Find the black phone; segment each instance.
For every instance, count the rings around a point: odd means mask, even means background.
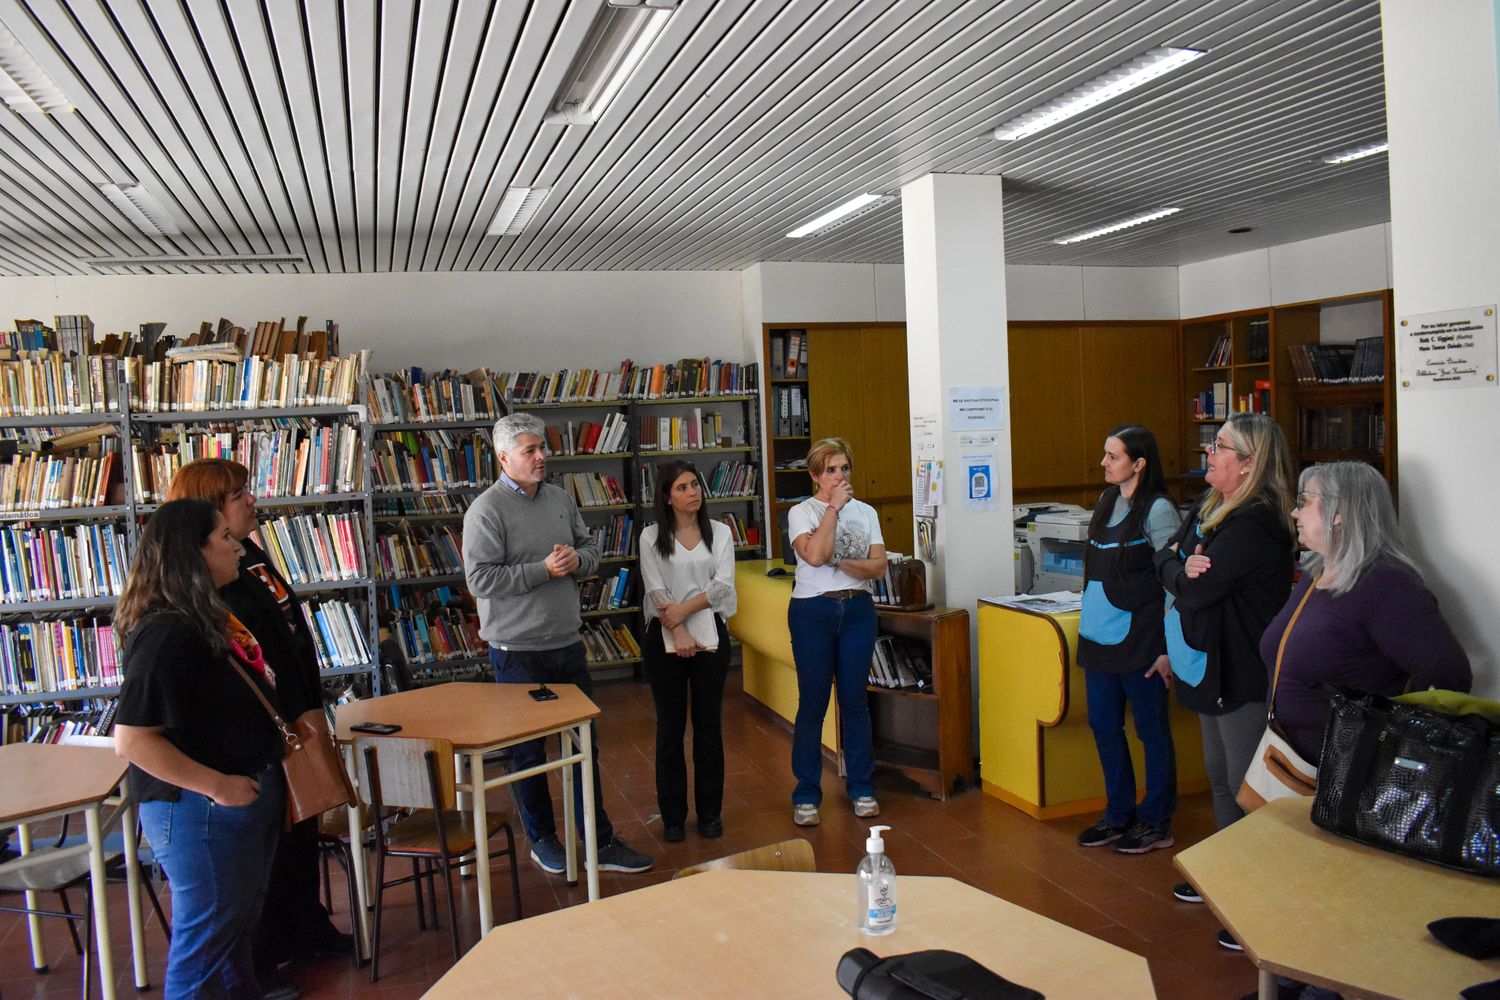
[[[559,695],[544,685],[543,685],[528,692],[531,697],[538,702],[556,700]]]
[[[400,732],[402,727],[398,725],[375,722],[365,722],[351,725],[350,729],[354,732],[378,735],[390,735]]]

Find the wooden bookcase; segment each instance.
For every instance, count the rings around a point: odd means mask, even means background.
[[[897,769],[937,798],[945,801],[956,787],[967,788],[973,784],[972,700],[969,615],[965,609],[936,608],[922,611],[877,610],[878,633],[912,638],[929,646],[934,688],[929,692],[868,686],[876,764]]]

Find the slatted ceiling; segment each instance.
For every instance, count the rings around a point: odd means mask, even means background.
[[[0,192],[0,273],[92,273],[77,258],[136,253],[306,253],[308,266],[257,271],[738,269],[758,260],[900,261],[900,207],[894,203],[817,238],[786,240],[787,230],[861,191],[888,192],[929,171],[1005,175],[1007,252],[1014,263],[1174,264],[1383,221],[1388,217],[1385,161],[1329,168],[1317,157],[1382,137],[1385,114],[1377,0],[797,0],[686,0],[604,119],[591,129],[541,125],[542,116],[602,0],[384,0],[177,0],[0,0],[0,17],[81,107],[78,114],[36,119],[0,112],[0,170],[21,183]],[[1210,57],[1052,130],[1008,145],[990,138],[994,126],[1162,43],[1209,47]],[[99,182],[140,180],[184,226],[180,238],[141,236],[95,188]],[[497,240],[484,233],[506,187],[549,184],[555,189],[526,234]],[[1059,248],[1051,240],[1167,203],[1182,203],[1180,216],[1088,243]],[[222,268],[186,263],[149,272],[223,272]],[[1250,238],[1227,235],[1231,225],[1254,225]]]

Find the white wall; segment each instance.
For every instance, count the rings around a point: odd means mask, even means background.
[[[343,350],[373,348],[376,371],[409,366],[540,368],[616,365],[625,358],[654,363],[692,355],[747,361],[759,358],[759,326],[748,349],[739,272],[586,272],[418,273],[329,275],[86,276],[35,278],[0,277],[0,312],[6,319],[35,317],[48,322],[57,314],[88,313],[101,333],[137,328],[142,321],[167,321],[169,332],[186,333],[223,315],[246,327],[259,320],[308,315],[314,323],[338,320]]]
[[[1500,303],[1500,102],[1497,98],[1496,29],[1493,0],[1383,0],[1392,221],[1392,259],[1400,315]],[[1488,523],[1500,480],[1500,466],[1485,453],[1500,426],[1500,389],[1493,385],[1472,388],[1398,391],[1401,520],[1445,613],[1462,640],[1475,668],[1475,692],[1500,698],[1500,614],[1500,536]]]
[[[1190,264],[1179,267],[1180,317],[1189,318],[1380,290],[1392,286],[1388,225],[1383,224]]]

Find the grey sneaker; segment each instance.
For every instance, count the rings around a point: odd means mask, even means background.
[[[1152,826],[1143,822],[1137,822],[1120,838],[1114,843],[1114,849],[1117,853],[1128,854],[1143,854],[1158,849],[1168,848],[1174,845],[1174,839],[1168,828]]]
[[[1121,839],[1126,833],[1126,828],[1110,824],[1107,819],[1101,819],[1097,823],[1077,835],[1077,845],[1084,847],[1095,847],[1108,845]]]
[[[816,804],[805,803],[794,804],[794,823],[799,826],[817,826],[821,821],[819,808]]]
[[[853,811],[856,816],[862,818],[877,817],[881,811],[878,802],[873,796],[861,796],[853,800]]]
[[[599,870],[634,874],[648,871],[653,867],[654,861],[650,856],[631,848],[619,837],[615,835],[609,843],[599,848],[597,853]]]
[[[553,835],[540,840],[533,842],[530,854],[531,859],[544,871],[553,875],[559,875],[564,873],[566,869],[566,854],[563,846]]]

